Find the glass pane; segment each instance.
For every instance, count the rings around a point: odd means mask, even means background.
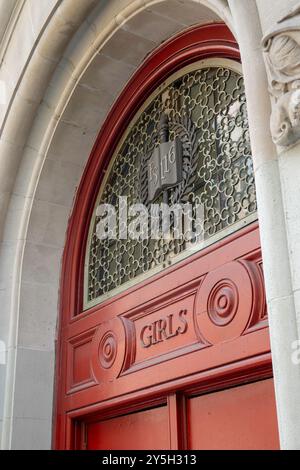
[[[239,228],[238,221],[245,221],[256,212],[256,200],[243,77],[234,62],[220,59],[218,65],[209,65],[212,61],[207,60],[184,69],[166,81],[164,87],[152,95],[134,119],[117,148],[107,179],[100,191],[91,224],[86,263],[85,290],[85,307],[100,301],[104,295],[116,293],[116,288],[125,287],[130,283],[168,266],[191,248],[199,249],[226,234]],[[180,215],[183,229],[180,236],[175,236],[175,216],[171,216],[169,237],[154,239],[149,236],[145,239],[119,238],[123,222],[119,221],[126,208],[120,206],[120,197],[127,197],[127,207],[141,202],[150,213],[150,205],[164,202],[171,206],[178,204],[190,203],[193,209],[188,216]],[[165,141],[174,142],[178,138],[180,147],[180,178],[177,184],[163,187],[153,199],[149,200],[149,166],[155,152],[162,144],[163,131]],[[114,205],[117,220],[116,239],[99,239],[96,226],[104,218],[96,215],[98,206],[105,203]],[[199,204],[202,208],[202,219],[196,218],[195,208]],[[191,227],[197,227],[196,236],[188,237]],[[162,115],[164,119],[167,130],[162,131]],[[157,215],[157,222],[161,223],[163,215]],[[162,159],[160,163],[163,172],[165,163]],[[148,232],[152,228],[148,219]]]

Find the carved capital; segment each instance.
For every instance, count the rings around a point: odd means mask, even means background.
[[[295,143],[300,139],[300,6],[296,6],[288,15],[281,19],[269,33],[263,38],[263,52],[267,71],[272,104],[271,122],[270,123],[272,136],[274,143],[280,146],[286,147]]]

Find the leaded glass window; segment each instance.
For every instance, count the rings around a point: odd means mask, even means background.
[[[184,68],[166,80],[148,99],[133,119],[118,145],[100,190],[91,222],[87,247],[85,269],[85,304],[86,308],[157,272],[249,223],[256,219],[256,200],[243,77],[239,63],[224,59],[207,59]],[[189,217],[193,219],[188,225],[183,215],[182,233],[174,238],[174,217],[170,216],[171,229],[169,237],[153,239],[149,236],[135,239],[118,236],[122,231],[122,219],[117,228],[115,238],[99,239],[97,228],[102,216],[97,210],[100,204],[111,204],[115,209],[116,216],[124,215],[130,205],[140,203],[150,212],[150,205],[163,203],[171,206],[188,203],[194,208],[198,203],[202,208],[202,217],[194,220],[194,212]],[[152,161],[161,158],[158,164],[161,179],[167,171],[171,184],[163,185],[152,172]],[[187,238],[185,228],[197,225],[196,235]],[[162,151],[164,144],[169,151],[170,161],[173,165],[170,169]],[[171,141],[180,147],[176,154],[172,153]],[[155,191],[148,180],[155,177]],[[176,175],[172,174],[175,159],[180,160],[176,162]],[[159,223],[163,217],[161,214],[156,216]],[[128,206],[122,206],[125,196]]]

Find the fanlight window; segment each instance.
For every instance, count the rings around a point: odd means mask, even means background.
[[[94,210],[88,239],[85,268],[85,309],[157,272],[249,223],[256,219],[256,199],[244,87],[240,64],[227,59],[207,59],[184,68],[165,81],[148,99],[134,118],[120,141],[102,184]],[[139,203],[150,209],[151,204],[165,203],[170,206],[189,203],[193,209],[187,224],[183,214],[182,233],[174,238],[174,216],[170,216],[170,236],[153,239],[149,236],[135,239],[117,237],[123,221],[118,226],[116,238],[100,239],[96,228],[103,217],[97,210],[100,204],[110,204],[114,207],[117,217],[126,210],[122,206],[125,196],[128,206]],[[188,231],[197,225],[195,237],[187,237],[185,229],[188,224]],[[197,205],[202,208],[202,218],[195,218],[195,209]],[[163,216],[157,215],[158,223]]]

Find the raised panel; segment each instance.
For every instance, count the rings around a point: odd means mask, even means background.
[[[190,449],[225,450],[258,450],[279,449],[279,443],[273,379],[269,379],[216,392],[188,399],[187,406],[188,438],[188,445]]]
[[[90,341],[77,346],[74,350],[73,382],[75,384],[79,384],[87,381],[91,379],[90,366],[89,368],[90,346]]]
[[[93,329],[75,337],[70,340],[67,345],[68,349],[67,360],[67,393],[74,392],[95,384],[90,363],[90,359],[92,354],[92,341],[95,331],[94,329]]]
[[[174,293],[171,299],[166,301],[162,300],[146,307],[125,315],[121,316],[126,330],[126,339],[128,347],[127,359],[124,366],[123,373],[129,369],[130,372],[152,365],[156,364],[186,353],[194,349],[200,349],[203,345],[197,336],[194,325],[194,302],[196,289],[187,288],[181,295]]]
[[[169,449],[170,444],[168,422],[168,411],[166,406],[156,408],[137,412],[127,415],[87,424],[87,449],[92,450],[110,449],[111,450],[126,450]]]
[[[270,353],[269,337],[265,317],[265,303],[263,281],[259,265],[261,261],[258,227],[255,223],[201,253],[197,254],[140,285],[104,303],[87,314],[72,321],[68,327],[72,343],[83,335],[82,331],[93,332],[88,366],[86,361],[84,367],[91,367],[92,380],[74,388],[74,380],[72,388],[76,396],[67,396],[66,407],[82,407],[155,386],[170,387],[173,381],[188,381],[187,376],[198,374],[199,378],[212,373],[215,368],[226,367],[231,371],[237,361],[247,361],[256,357],[258,362],[268,360],[263,356]]]

